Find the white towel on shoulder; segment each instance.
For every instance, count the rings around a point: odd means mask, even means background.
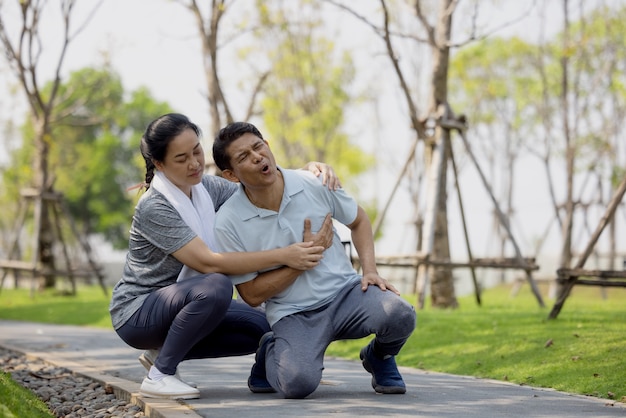
[[[183,220],[204,242],[214,252],[216,247],[214,239],[213,230],[215,215],[215,209],[211,198],[208,192],[205,188],[202,183],[192,186],[191,200],[160,171],[156,171],[150,186],[164,195],[181,216]],[[185,265],[184,265],[176,280],[179,281],[202,273],[196,271]]]

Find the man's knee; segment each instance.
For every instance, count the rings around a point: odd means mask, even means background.
[[[385,311],[388,312],[388,320],[390,320],[396,330],[397,333],[408,336],[414,331],[416,324],[416,314],[415,309],[412,305],[400,298],[396,298]]]
[[[280,391],[286,399],[303,399],[315,391],[319,385],[321,378],[321,373],[319,374],[303,370],[298,370],[288,377],[284,377],[278,381],[280,381]]]

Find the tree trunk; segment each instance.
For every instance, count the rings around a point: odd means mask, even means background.
[[[573,187],[575,160],[575,146],[571,137],[569,118],[569,83],[568,74],[569,24],[568,0],[563,0],[564,27],[563,36],[563,50],[561,60],[561,69],[562,75],[561,84],[562,88],[561,95],[563,130],[565,140],[566,164],[566,188],[565,215],[562,227],[562,246],[560,262],[559,264],[560,268],[567,268],[571,266],[572,258],[572,241],[574,209]],[[562,289],[559,285],[558,292],[562,293]]]
[[[49,166],[48,162],[49,150],[49,137],[47,134],[47,123],[44,119],[43,121],[36,121],[36,154],[34,160],[35,186],[39,193],[37,198],[40,206],[40,210],[35,212],[35,216],[40,218],[35,220],[35,225],[38,230],[34,232],[37,239],[37,259],[44,271],[52,272],[56,271],[55,265],[54,244],[55,238],[54,227],[51,221],[49,208],[47,202],[43,197],[44,193],[52,191],[53,181],[49,174]],[[42,277],[42,287],[47,288],[54,288],[56,283],[56,276],[52,273],[44,273]]]
[[[444,141],[444,157],[441,161],[442,166],[441,173],[441,178],[438,184],[439,190],[437,194],[438,199],[437,204],[437,211],[435,219],[435,236],[432,257],[436,259],[449,260],[450,256],[447,211],[447,172],[451,146],[450,135],[450,131],[443,128],[439,140]],[[452,273],[452,269],[445,267],[433,267],[431,277],[431,303],[433,307],[444,308],[454,308],[458,307],[458,302],[455,294],[454,281]]]
[[[211,14],[206,17],[207,24],[205,24],[205,18],[197,3],[193,1],[186,4],[194,16],[196,21],[198,32],[201,38],[203,62],[207,87],[207,99],[211,121],[212,137],[217,134],[223,123],[223,117],[228,124],[233,121],[230,111],[222,92],[218,74],[218,49],[217,40],[220,21],[226,10],[226,7],[223,0],[212,2],[212,7],[209,13]]]
[[[432,45],[433,61],[432,94],[429,108],[433,114],[439,111],[442,105],[445,110],[443,114],[447,114],[447,102],[449,55],[449,42],[451,35],[452,16],[450,12],[452,0],[441,0],[435,34],[436,43]],[[441,160],[442,168],[441,173],[442,177],[438,183],[438,192],[437,209],[435,221],[435,236],[432,257],[438,259],[450,259],[450,249],[447,222],[447,172],[450,142],[450,129],[437,129],[440,133],[435,141],[444,141],[444,153]],[[454,308],[458,306],[458,302],[456,298],[452,270],[447,267],[432,267],[431,296],[432,306],[443,308]]]

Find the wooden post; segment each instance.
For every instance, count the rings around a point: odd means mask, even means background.
[[[28,210],[28,201],[21,199],[18,206],[18,214],[12,238],[12,243],[9,249],[8,255],[10,259],[21,258],[18,244],[20,231],[22,230]],[[4,284],[7,274],[10,269],[4,268],[1,280],[0,281],[0,291],[4,288]],[[15,269],[13,270],[14,280],[14,287],[18,287],[19,270]]]
[[[452,146],[450,149],[450,158],[452,165],[453,171],[455,178],[455,184],[457,192],[457,199],[458,197],[460,211],[463,227],[465,241],[468,254],[468,258],[471,264],[473,261],[473,257],[470,244],[462,198],[460,186],[458,180],[458,174],[454,156]],[[476,301],[479,306],[481,305],[481,301],[480,290],[477,279],[476,274],[476,270],[474,266],[470,266]]]
[[[615,193],[591,238],[582,254],[578,260],[574,269],[582,269],[587,259],[594,249],[595,245],[604,229],[613,217],[616,210],[623,198],[626,191],[626,176],[625,176]],[[572,276],[563,286],[557,300],[550,313],[547,319],[556,319],[565,301],[569,295],[578,277],[576,276]]]
[[[482,170],[475,157],[464,133],[465,126],[455,120],[447,121],[448,126],[453,126],[457,127],[469,156],[473,163],[482,181],[484,186],[492,201],[501,224],[505,229],[514,248],[517,260],[523,268],[526,264],[526,263],[516,242],[505,216],[501,209]],[[545,307],[542,297],[532,277],[530,270],[526,268],[525,271],[527,279],[531,287],[532,291],[541,307]]]
[[[391,202],[407,170],[409,165],[414,158],[418,143],[419,143],[419,138],[416,137],[412,146],[410,150],[406,161],[393,187],[392,192],[387,201],[382,211],[378,215],[373,224],[373,234],[375,237],[380,228],[388,210]]]
[[[31,287],[31,297],[34,296],[38,275],[42,274],[57,275],[67,275],[71,283],[72,293],[76,293],[75,272],[67,251],[67,245],[62,237],[61,218],[65,217],[68,222],[72,232],[78,241],[87,259],[89,268],[76,274],[89,275],[94,274],[98,279],[100,285],[106,295],[108,294],[101,270],[92,257],[92,251],[86,238],[80,234],[75,226],[71,215],[64,204],[62,194],[53,192],[42,192],[36,189],[24,189],[22,193],[21,203],[12,244],[9,253],[9,260],[0,260],[0,268],[4,269],[0,285],[2,290],[8,269],[16,272],[20,270],[29,272],[32,276]],[[45,204],[54,224],[53,231],[54,239],[60,243],[66,266],[66,272],[56,268],[51,270],[42,268],[39,258],[39,236],[41,228],[42,216]],[[18,259],[18,243],[31,202],[33,206],[33,218],[34,224],[33,250],[31,262],[26,262]]]
[[[432,154],[430,166],[428,171],[427,188],[427,205],[424,223],[425,238],[422,244],[422,253],[427,259],[431,256],[433,251],[436,228],[437,204],[439,197],[439,184],[443,175],[442,172],[444,166],[443,161],[446,156],[446,142],[441,136],[442,127],[438,124],[436,128],[436,132],[435,136],[436,140],[435,145],[432,150]],[[419,309],[423,309],[426,295],[429,283],[429,270],[431,267],[426,264],[419,264],[417,276],[417,304]]]

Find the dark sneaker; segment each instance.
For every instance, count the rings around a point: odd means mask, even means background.
[[[360,358],[366,371],[372,374],[372,386],[377,393],[388,394],[404,394],[406,391],[406,386],[397,368],[394,355],[382,360],[374,354],[372,347],[373,342],[362,349],[360,353]]]
[[[259,348],[256,353],[255,358],[255,363],[252,367],[250,376],[248,380],[248,388],[254,393],[274,393],[277,391],[268,383],[266,376],[266,371],[265,362],[267,346],[273,339],[273,332],[270,331],[263,335],[259,343]]]

